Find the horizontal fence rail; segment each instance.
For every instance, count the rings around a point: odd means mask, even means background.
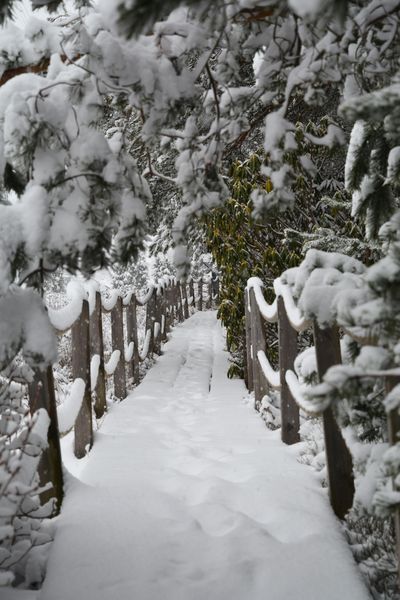
[[[161,344],[166,341],[174,323],[183,321],[191,315],[190,311],[216,307],[219,292],[218,281],[210,277],[196,281],[181,282],[167,276],[157,285],[150,287],[144,297],[133,293],[123,296],[115,289],[105,297],[100,293],[98,283],[91,281],[81,284],[73,283],[68,289],[69,304],[59,309],[48,308],[49,318],[60,338],[70,331],[71,343],[72,385],[68,396],[63,404],[57,407],[53,370],[51,366],[44,372],[37,371],[28,389],[30,409],[32,413],[41,408],[45,408],[49,415],[48,448],[43,451],[39,468],[40,483],[45,490],[42,494],[42,503],[54,498],[56,515],[62,503],[63,487],[60,436],[74,429],[74,453],[77,458],[83,458],[93,445],[93,420],[102,418],[107,409],[106,380],[111,379],[115,398],[121,402],[126,396],[128,381],[135,385],[139,384],[139,365],[148,358],[161,353]],[[104,319],[107,315],[111,322],[111,355],[105,360],[104,338]],[[140,349],[138,341],[138,308],[146,310],[143,344]]]

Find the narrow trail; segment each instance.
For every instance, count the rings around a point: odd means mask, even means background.
[[[96,435],[94,447],[80,467],[79,479],[69,476],[66,496],[50,556],[47,575],[39,600],[364,600],[369,597],[327,499],[312,470],[296,461],[296,449],[283,446],[277,432],[268,431],[251,406],[244,399],[246,394],[242,381],[226,379],[228,357],[224,349],[224,336],[213,311],[196,314],[175,329],[160,358],[139,386],[121,404],[113,406]]]

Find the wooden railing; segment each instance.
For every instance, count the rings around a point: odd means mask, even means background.
[[[161,284],[151,287],[143,298],[131,293],[123,297],[115,290],[106,298],[102,297],[97,285],[93,282],[82,285],[75,285],[69,294],[69,305],[60,309],[48,309],[50,319],[60,337],[71,331],[72,388],[66,402],[57,407],[53,373],[53,366],[42,372],[37,370],[29,389],[29,399],[31,414],[40,408],[45,408],[49,415],[48,448],[43,452],[39,467],[40,484],[46,488],[42,495],[42,502],[55,499],[55,514],[60,510],[63,493],[62,465],[60,447],[60,435],[74,429],[74,453],[77,458],[84,457],[93,445],[93,416],[100,419],[107,410],[106,379],[112,378],[114,397],[121,401],[126,397],[128,379],[135,385],[139,382],[139,364],[148,357],[161,352],[161,344],[167,340],[167,336],[175,322],[182,322],[190,316],[190,308],[201,310],[215,307],[218,294],[218,281],[192,281],[182,283],[172,278],[165,278]],[[103,334],[104,330],[104,318],[108,313],[111,321],[111,354],[107,363],[105,357]],[[143,347],[139,349],[137,307],[143,307],[146,311]]]
[[[322,419],[325,443],[327,475],[331,505],[336,515],[342,520],[352,506],[354,497],[354,481],[352,459],[331,408],[327,403],[321,412],[317,413],[312,403],[305,398],[294,370],[294,362],[298,352],[298,333],[307,330],[312,332],[315,351],[318,377],[321,382],[325,373],[330,367],[341,363],[340,338],[340,328],[336,325],[322,329],[316,321],[308,321],[303,318],[293,299],[289,288],[279,278],[273,282],[276,296],[273,304],[268,304],[264,297],[262,280],[253,277],[248,283],[245,293],[245,321],[246,343],[245,359],[246,367],[246,383],[249,390],[254,392],[256,402],[259,403],[270,388],[280,390],[281,400],[281,438],[287,444],[299,442],[299,408]],[[279,369],[275,370],[268,359],[266,327],[271,323],[278,323],[279,359]],[[388,438],[391,445],[398,443],[400,438],[400,420],[398,409],[388,412]],[[376,377],[382,378],[387,392],[400,382],[398,370],[375,373]],[[398,565],[398,580],[400,584],[400,509],[396,508],[393,513]],[[371,344],[371,337],[363,338],[347,330],[345,332],[361,344]],[[398,490],[395,480],[392,488]]]
[[[316,411],[313,404],[305,398],[294,370],[294,362],[298,352],[298,333],[309,330],[312,334],[315,349],[318,378],[322,381],[324,374],[330,367],[341,363],[340,340],[340,331],[337,325],[322,329],[316,321],[308,321],[303,318],[293,299],[289,288],[278,279],[274,283],[276,298],[272,304],[268,304],[264,297],[262,281],[257,278],[251,278],[248,283],[245,293],[246,367],[246,381],[248,389],[254,392],[256,403],[260,402],[270,388],[280,390],[281,400],[281,438],[287,445],[299,442],[299,408],[322,419],[324,433],[328,483],[331,505],[336,515],[340,518],[344,517],[353,504],[354,490],[354,481],[351,455],[335,419],[332,409],[328,404],[320,413]],[[271,323],[278,323],[279,359],[279,367],[276,371],[270,363],[268,356],[266,328]],[[388,417],[390,443],[396,443],[400,431],[398,415],[393,412]],[[386,386],[392,387],[398,381],[386,376]],[[397,527],[400,534],[400,521],[398,513],[395,518]],[[370,339],[366,339],[364,343],[370,343]],[[357,337],[357,341],[364,341]]]

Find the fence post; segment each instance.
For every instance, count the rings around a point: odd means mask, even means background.
[[[162,292],[162,313],[161,318],[164,319],[164,330],[161,335],[161,340],[165,343],[168,339],[169,325],[169,315],[168,292],[168,286],[164,285]]]
[[[254,291],[251,287],[250,292],[251,339],[252,355],[253,379],[256,409],[259,405],[259,404],[268,391],[268,385],[261,368],[257,355],[258,351],[266,351],[266,343],[262,318],[258,308]]]
[[[388,412],[388,424],[389,444],[394,445],[400,441],[399,434],[400,436],[400,420],[399,409],[396,408]],[[398,561],[398,581],[400,584],[400,508],[396,507],[393,514],[396,543],[396,553]],[[396,385],[400,383],[400,377],[385,377],[385,391],[387,395]],[[393,489],[398,491],[398,487],[395,486],[395,482],[393,480]]]
[[[133,379],[134,384],[139,384],[139,351],[138,346],[137,323],[137,317],[136,313],[137,307],[136,297],[135,294],[132,294],[128,305],[126,308],[127,334],[127,341],[128,347],[131,342],[133,342],[134,346],[133,358],[130,367],[130,372]]]
[[[105,380],[104,357],[103,332],[102,321],[102,308],[101,295],[99,291],[96,291],[95,296],[95,306],[93,312],[90,316],[90,344],[91,356],[98,355],[100,359],[96,387],[94,391],[95,400],[94,401],[94,410],[97,418],[101,418],[107,409],[106,398],[106,385]]]
[[[47,436],[48,446],[42,453],[40,460],[38,469],[41,487],[50,482],[51,482],[53,487],[41,493],[40,497],[43,505],[53,497],[55,501],[54,514],[58,514],[60,510],[63,494],[63,484],[62,465],[55,394],[54,387],[53,371],[51,365],[44,372],[34,369],[34,380],[28,385],[30,413],[33,415],[38,409],[43,408],[47,411],[50,421]]]
[[[154,332],[154,352],[159,355],[161,354],[161,342],[162,336],[161,331],[163,307],[162,287],[157,287],[155,291],[155,306],[154,311],[155,309],[154,317],[155,315]],[[159,329],[157,335],[155,335],[155,323],[159,323]]]
[[[180,281],[177,281],[176,287],[175,290],[176,306],[177,310],[178,321],[181,322],[184,320],[183,309],[182,297],[182,293]]]
[[[251,333],[251,315],[249,307],[250,300],[248,291],[246,287],[244,294],[245,323],[245,350],[244,354],[245,374],[245,380],[247,388],[250,392],[254,390],[253,375],[252,353],[251,340],[252,340]]]
[[[167,304],[165,294],[165,286],[161,285],[159,288],[159,292],[160,296],[158,300],[159,302],[160,333],[160,344],[167,341],[167,333],[166,329],[167,317]],[[164,330],[162,326],[164,320]]]
[[[299,428],[299,408],[292,395],[286,382],[285,374],[288,369],[293,370],[294,366],[294,362],[297,355],[297,333],[292,327],[287,316],[286,310],[283,298],[280,295],[277,300],[278,306],[278,325],[279,347],[279,365],[281,389],[281,438],[284,443],[289,444],[293,444],[300,441]]]
[[[169,326],[170,330],[173,327],[176,316],[175,303],[175,284],[173,279],[172,279],[169,286],[168,293],[169,316],[170,317],[169,322]]]
[[[92,411],[91,394],[90,369],[90,352],[89,329],[89,305],[87,300],[83,300],[82,311],[80,316],[72,326],[71,332],[72,340],[72,369],[73,379],[80,378],[84,380],[85,384],[85,391],[81,407],[75,422],[74,441],[74,453],[77,458],[82,458],[92,446],[93,442]]]
[[[170,332],[172,323],[171,308],[171,281],[168,281],[168,283],[164,290],[164,304],[165,324],[164,331],[165,339],[167,339],[167,334]]]
[[[189,318],[189,310],[188,301],[187,286],[186,282],[183,282],[182,287],[183,308],[184,318],[185,320]]]
[[[336,515],[342,520],[352,505],[354,494],[354,480],[351,455],[343,438],[333,414],[332,408],[328,407],[323,414],[323,421],[329,489],[331,504]],[[340,343],[338,330],[337,326],[324,329],[319,328],[318,324],[314,321],[314,341],[316,353],[318,375],[321,382],[325,373],[331,366],[341,363]]]
[[[145,337],[147,334],[148,329],[151,333],[149,347],[148,356],[151,356],[153,354],[154,346],[154,324],[156,320],[156,288],[153,288],[152,293],[148,301],[146,309],[146,314]]]
[[[198,304],[198,310],[201,311],[203,310],[203,282],[202,277],[198,282],[198,297],[199,295]]]
[[[125,362],[124,332],[123,325],[123,305],[121,296],[118,296],[116,303],[111,312],[111,323],[112,345],[112,350],[120,350],[120,358],[113,374],[114,388],[114,394],[119,400],[123,400],[126,396]]]

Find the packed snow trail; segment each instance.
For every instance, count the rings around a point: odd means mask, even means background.
[[[39,600],[305,600],[365,600],[369,597],[326,495],[312,470],[296,461],[296,449],[283,446],[277,432],[270,432],[246,400],[242,381],[226,379],[228,357],[224,349],[224,335],[213,311],[196,314],[175,329],[160,358],[133,393],[123,402],[112,407],[96,436],[94,445],[77,480],[69,476],[66,496],[49,560],[47,576]]]

